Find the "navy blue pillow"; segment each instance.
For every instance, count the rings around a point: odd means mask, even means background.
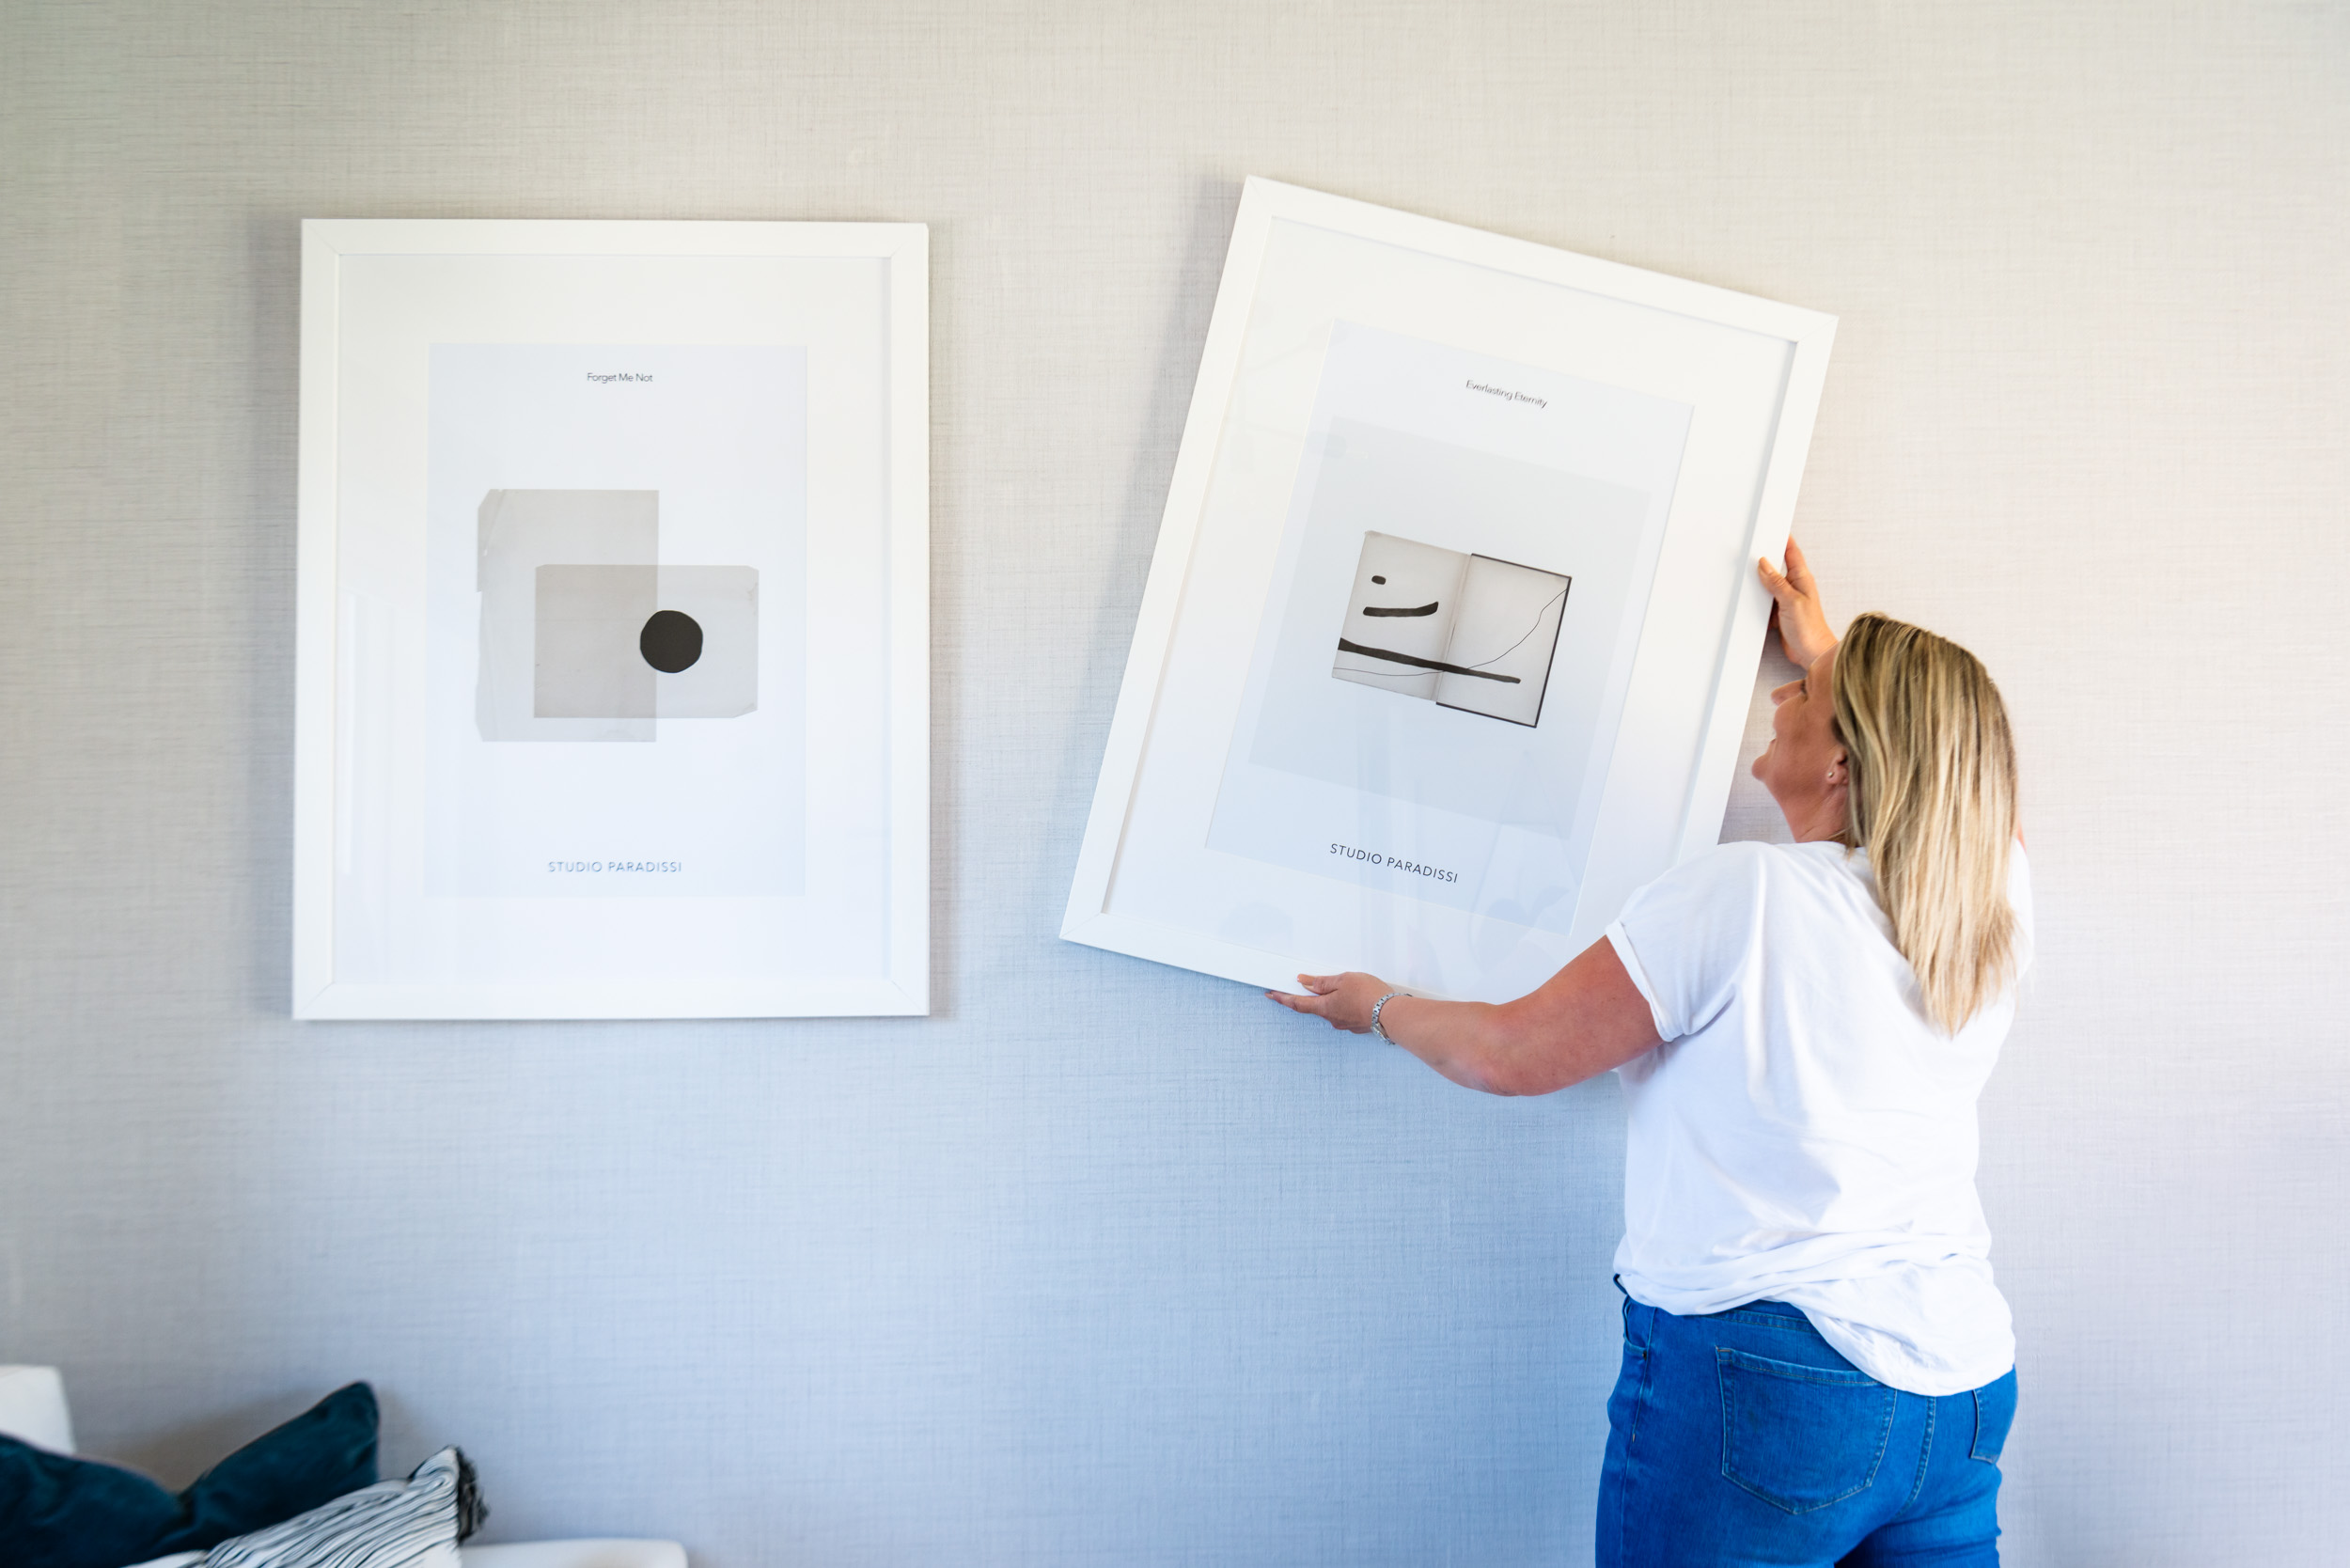
[[[369,1385],[355,1382],[229,1455],[176,1496],[136,1472],[113,1465],[73,1458],[0,1435],[0,1559],[14,1568],[122,1568],[174,1552],[206,1549],[224,1540],[281,1522],[377,1481],[378,1405]]]

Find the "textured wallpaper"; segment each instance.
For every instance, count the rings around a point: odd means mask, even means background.
[[[0,16],[0,1358],[62,1364],[86,1445],[183,1481],[231,1445],[353,1376],[384,1393],[389,1464],[458,1441],[479,1462],[496,1537],[673,1535],[703,1564],[1550,1564],[1586,1558],[1614,1348],[1622,1108],[1611,1081],[1520,1103],[1455,1090],[1400,1054],[1281,1015],[1244,988],[1059,943],[1055,936],[1242,177],[1256,172],[1836,312],[1843,321],[1797,520],[1841,617],[1875,606],[1946,631],[1988,659],[2020,723],[2042,944],[2018,1026],[1984,1105],[1982,1186],[2023,1350],[2006,1515],[2012,1562],[2141,1567],[2326,1561],[2343,1540],[2350,1055],[2339,975],[2349,934],[2349,467],[2350,10],[2331,5],[604,4],[236,5],[18,4]],[[916,1022],[295,1027],[288,1018],[297,219],[396,215],[924,219],[932,226],[937,1017]],[[1771,807],[1746,786],[1724,832],[1769,836]]]

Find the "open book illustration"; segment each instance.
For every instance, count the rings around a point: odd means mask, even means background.
[[[1366,531],[1332,676],[1457,710],[1530,727],[1538,723],[1572,578],[1564,575],[1480,555],[1462,553],[1384,533]]]

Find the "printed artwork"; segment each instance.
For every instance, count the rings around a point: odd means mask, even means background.
[[[805,886],[806,353],[796,348],[447,344],[431,349],[426,889],[441,896],[581,897],[793,896]]]
[[[1537,725],[1572,578],[1563,574],[1376,532],[1366,532],[1332,676],[1461,711],[1528,726]]]
[[[1465,909],[1508,908],[1514,924],[1548,930],[1569,920],[1631,665],[1687,408],[1463,351],[1340,322],[1331,330],[1313,415],[1206,840],[1210,849]]]
[[[916,1016],[928,1011],[929,718],[928,238],[921,224],[320,219],[303,221],[291,1011],[298,1019],[601,1019]]]
[[[1762,609],[1751,559],[1781,538],[1834,323],[1817,314],[1262,180],[1245,191],[1061,934],[1071,940],[1263,986],[1293,988],[1298,971],[1368,970],[1428,994],[1495,998],[1533,990],[1598,935],[1629,892],[1713,838]]]
[[[478,723],[484,741],[653,741],[658,718],[734,718],[756,712],[758,704],[758,572],[747,565],[661,565],[658,491],[494,490],[486,492],[478,512],[481,612]]]

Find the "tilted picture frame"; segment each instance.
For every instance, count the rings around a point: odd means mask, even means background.
[[[324,220],[302,226],[292,1014],[301,1019],[564,1019],[926,1013],[929,989],[927,228],[896,223]]]
[[[1752,563],[1784,548],[1836,322],[1821,313],[1261,179],[1245,188],[1061,932],[1069,940],[1260,985],[1293,988],[1297,973],[1367,969],[1427,994],[1495,1000],[1531,989],[1598,935],[1635,886],[1716,842],[1770,605]]]

